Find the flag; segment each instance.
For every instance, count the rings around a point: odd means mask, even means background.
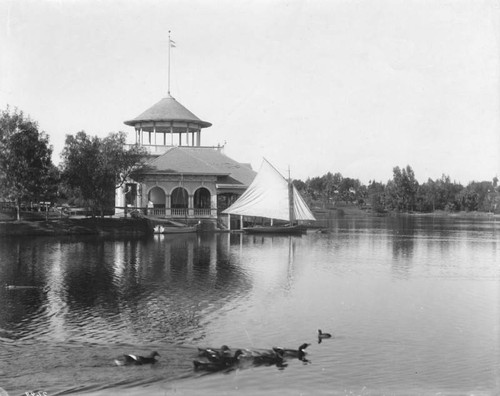
[[[170,47],[176,48],[174,47],[176,47],[176,43],[172,40],[170,38]]]

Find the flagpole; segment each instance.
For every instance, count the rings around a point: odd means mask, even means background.
[[[170,35],[171,31],[169,29],[168,42],[168,96],[170,96],[170,65],[171,47],[171,40]]]

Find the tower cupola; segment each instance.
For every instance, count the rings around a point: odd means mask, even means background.
[[[169,95],[158,102],[135,118],[124,122],[127,125],[134,127],[136,134],[136,144],[144,146],[201,146],[201,129],[209,127],[213,124],[200,119],[169,94]]]

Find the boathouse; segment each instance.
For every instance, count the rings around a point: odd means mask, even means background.
[[[134,128],[135,143],[145,148],[148,154],[146,159],[147,169],[136,181],[132,180],[117,190],[115,204],[117,212],[124,211],[139,210],[151,217],[181,220],[190,223],[206,220],[216,221],[220,212],[232,204],[246,189],[255,177],[255,173],[249,164],[240,163],[224,155],[224,146],[202,146],[202,131],[213,124],[201,120],[169,94],[135,118],[124,123]]]

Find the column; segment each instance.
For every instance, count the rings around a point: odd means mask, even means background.
[[[171,195],[167,194],[166,195],[165,200],[166,198],[165,207],[165,217],[169,218],[170,216],[171,218]]]
[[[210,217],[216,219],[217,217],[217,194],[211,194],[211,204]]]
[[[188,197],[188,217],[194,217],[194,195],[189,194]]]

